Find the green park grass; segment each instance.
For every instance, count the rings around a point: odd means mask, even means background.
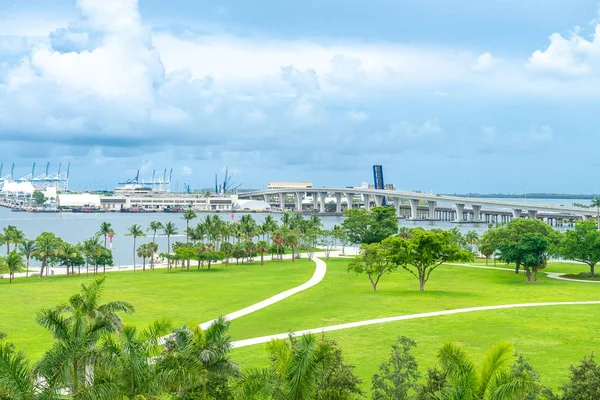
[[[133,304],[136,310],[134,314],[122,317],[125,323],[143,327],[160,318],[167,318],[176,326],[203,322],[240,309],[307,281],[314,272],[314,263],[303,259],[292,263],[286,260],[282,263],[266,262],[263,267],[255,260],[252,266],[231,264],[226,267],[219,265],[207,270],[197,270],[193,265],[189,271],[159,269],[148,271],[107,273],[102,301],[124,300]],[[47,280],[34,277],[27,279],[17,279],[10,285],[8,279],[0,279],[0,331],[8,334],[8,339],[33,359],[37,359],[51,346],[52,336],[35,323],[35,315],[39,309],[52,307],[64,301],[79,290],[81,283],[90,282],[94,276],[87,277],[76,277],[55,276]]]
[[[424,292],[418,292],[418,281],[404,270],[383,277],[376,293],[371,292],[367,277],[346,272],[347,259],[333,259],[328,262],[328,273],[320,284],[270,307],[241,318],[232,323],[231,333],[235,340],[240,339],[377,318],[479,306],[520,303],[600,300],[600,285],[561,281],[548,278],[543,273],[539,274],[540,283],[528,283],[522,274],[517,275],[512,272],[443,265],[433,272]],[[437,350],[445,341],[454,341],[464,345],[478,359],[495,341],[508,340],[539,369],[546,384],[556,386],[567,377],[569,365],[579,361],[583,355],[599,348],[600,340],[595,333],[600,327],[600,321],[594,317],[600,310],[600,306],[588,305],[487,311],[398,322],[332,332],[325,334],[340,343],[348,361],[358,367],[357,371],[367,387],[373,374],[389,354],[390,346],[398,335],[412,337],[420,345],[416,353],[423,368],[434,365]],[[246,367],[263,366],[268,362],[262,345],[233,350],[233,357]],[[573,270],[585,271],[587,266],[569,264],[565,270],[562,263],[549,267],[559,272]]]

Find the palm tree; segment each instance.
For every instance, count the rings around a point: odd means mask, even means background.
[[[239,368],[230,358],[230,351],[232,347],[229,334],[230,322],[220,316],[204,331],[198,326],[191,328],[185,326],[175,330],[166,342],[167,354],[157,362],[157,373],[173,377],[174,389],[179,389],[179,383],[182,382],[193,390],[196,386],[201,386],[202,398],[206,399],[209,391],[216,390],[222,391],[227,390],[227,378],[239,375]],[[214,378],[214,382],[210,381]]]
[[[597,226],[599,231],[600,229],[600,198],[594,196],[593,200],[592,198],[591,206],[597,208]]]
[[[296,248],[299,244],[299,238],[298,233],[294,230],[287,230],[284,235],[284,239],[285,245],[290,247],[292,251],[292,262],[295,262],[295,250]]]
[[[136,271],[136,241],[138,237],[142,237],[146,236],[142,229],[140,225],[136,224],[135,224],[128,228],[128,233],[125,235],[134,237],[133,238],[133,268],[134,274]]]
[[[134,326],[124,326],[121,332],[105,335],[101,341],[98,352],[99,356],[94,365],[93,382],[102,382],[106,390],[100,398],[125,398],[129,399],[156,398],[151,395],[157,393],[165,380],[163,375],[155,373],[155,363],[148,362],[149,359],[155,359],[165,351],[160,342],[161,337],[170,332],[170,323],[165,320],[157,320],[144,330],[140,331]]]
[[[137,255],[143,259],[143,271],[145,271],[146,259],[148,258],[152,258],[154,254],[155,250],[153,245],[157,244],[154,242],[150,242],[152,243],[146,243],[139,246],[137,251]]]
[[[96,259],[101,253],[101,246],[99,237],[100,236],[96,235],[91,238],[83,241],[83,245],[82,248],[83,252],[86,262],[86,276],[90,275],[89,274],[89,264],[94,263]],[[93,269],[96,271],[96,268]]]
[[[98,355],[97,348],[99,341],[104,335],[120,331],[123,327],[121,319],[117,313],[133,313],[134,307],[127,302],[117,301],[100,305],[99,302],[105,277],[96,279],[87,286],[82,284],[82,289],[79,293],[70,297],[67,303],[52,309],[45,309],[38,311],[36,319],[38,324],[47,329],[53,335],[55,340],[52,347],[42,358],[39,362],[36,369],[40,376],[39,383],[47,388],[68,387],[73,398],[77,398],[88,389],[90,369]]]
[[[283,230],[284,229],[280,228],[273,233],[272,238],[273,243],[275,244],[277,249],[278,259],[280,261],[282,260],[283,246],[285,242],[284,239],[284,235]]]
[[[0,271],[4,270],[9,273],[9,283],[11,283],[14,278],[14,273],[22,272],[25,266],[25,263],[21,254],[13,250],[5,257],[0,257]]]
[[[509,363],[514,355],[514,348],[508,342],[502,342],[493,346],[485,355],[478,370],[474,362],[465,351],[455,344],[451,343],[446,344],[438,351],[438,358],[442,368],[446,374],[449,385],[443,389],[441,398],[445,400],[458,399],[470,400],[487,399],[517,399],[519,395],[523,393],[529,383],[520,377],[516,377],[511,373]]]
[[[64,262],[66,269],[66,277],[69,277],[69,272],[70,267],[74,267],[73,261],[79,257],[79,250],[78,246],[71,244],[67,242],[62,242],[59,247],[59,252]]]
[[[31,256],[42,262],[39,275],[41,279],[44,275],[44,271],[46,268],[46,277],[48,274],[47,267],[49,258],[57,256],[60,239],[52,233],[46,232],[42,232],[35,240],[35,249]]]
[[[100,226],[100,228],[97,234],[103,236],[104,238],[104,246],[106,249],[107,245],[107,238],[110,234],[114,234],[115,233],[110,222],[102,222]]]
[[[26,259],[26,278],[28,277],[29,267],[30,260],[33,255],[35,251],[36,245],[34,240],[25,239],[19,246],[20,251]]]
[[[152,242],[155,243],[156,234],[158,230],[164,229],[162,222],[158,221],[151,221],[149,225],[148,231],[153,231]],[[154,253],[151,258],[151,268],[153,271],[154,267]],[[158,251],[158,246],[157,244],[155,252]]]
[[[259,254],[260,252],[261,260],[261,266],[265,265],[264,264],[264,253],[269,251],[269,246],[268,242],[264,240],[261,240],[257,242],[256,246],[256,250]]]
[[[3,242],[7,247],[7,256],[10,252],[10,244],[14,244],[16,245],[22,242],[25,238],[23,231],[19,230],[16,226],[10,225],[4,228],[2,234]]]
[[[190,242],[189,241],[189,222],[194,219],[198,217],[197,216],[196,212],[192,209],[188,209],[186,210],[185,210],[182,217],[186,222],[186,243]]]
[[[0,341],[0,387],[7,398],[18,400],[32,400],[36,398],[35,383],[34,373],[27,360],[24,353],[15,351],[14,347],[11,343]],[[55,393],[45,392],[46,398],[52,398]]]
[[[172,250],[171,246],[170,241],[171,236],[178,234],[178,231],[175,225],[171,220],[164,225],[163,232],[167,237],[168,245],[166,254],[170,254]],[[170,271],[171,267],[171,261],[169,257],[168,260],[168,268]]]

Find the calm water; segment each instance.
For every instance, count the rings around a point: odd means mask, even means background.
[[[151,221],[157,220],[163,222],[174,221],[182,234],[185,230],[185,221],[181,219],[181,214],[161,213],[142,213],[138,214],[118,213],[85,214],[75,213],[58,213],[39,214],[20,212],[13,212],[4,208],[0,208],[0,230],[7,225],[14,225],[23,230],[28,238],[34,238],[44,231],[51,231],[66,241],[75,243],[93,236],[98,230],[101,223],[106,221],[111,223],[116,234],[113,240],[113,254],[116,265],[131,265],[133,260],[133,238],[125,236],[128,227],[134,224],[140,224],[145,231]],[[399,220],[400,226],[449,229],[457,226],[463,232],[474,230],[481,234],[487,230],[487,224],[464,224],[458,225],[445,221],[422,221],[418,222]],[[526,200],[531,203],[546,204],[571,205],[575,202],[586,204],[590,201],[580,200],[550,199]],[[343,217],[324,216],[322,220],[325,227],[329,229],[343,221]],[[157,236],[156,240],[161,252],[167,248],[167,237]],[[150,241],[152,232],[147,232],[148,238],[138,238],[137,245]],[[257,222],[261,223],[267,214],[258,214],[252,214]],[[219,214],[223,220],[232,221],[232,214]],[[179,240],[185,240],[185,235],[180,235],[171,239],[172,243]],[[235,213],[235,220],[239,220],[243,214]],[[280,214],[271,214],[276,220],[280,219]],[[199,219],[203,219],[207,214],[198,213]],[[198,223],[198,218],[191,223]]]

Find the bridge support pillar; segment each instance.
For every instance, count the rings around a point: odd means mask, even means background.
[[[341,214],[342,212],[342,193],[335,193],[336,203],[336,213]]]
[[[327,194],[327,192],[321,192],[319,197],[320,212],[323,213],[326,211],[325,205]]]
[[[382,206],[383,204],[384,196],[379,195],[375,195],[374,197],[376,205],[377,206]]]
[[[347,205],[347,209],[352,209],[353,207],[353,205],[354,193],[346,193]]]
[[[366,194],[363,194],[364,206],[365,210],[369,211],[370,209],[370,195]]]
[[[279,193],[280,207],[283,212],[285,210],[286,198],[287,194],[285,193]]]
[[[396,198],[393,198],[394,205],[396,213],[396,217],[399,218],[401,217],[400,208],[401,203],[399,197],[394,197]]]
[[[295,208],[297,212],[301,212],[303,211],[302,206],[303,193],[299,192],[295,192],[297,193],[294,193],[295,199]]]
[[[428,219],[431,220],[437,220],[435,213],[436,213],[437,202],[435,201],[429,201],[427,202],[428,208]]]
[[[522,212],[522,210],[516,208],[512,210],[514,220],[515,219],[521,218]]]
[[[313,204],[313,212],[319,212],[318,205],[319,204],[318,199],[318,193],[316,192],[312,192]]]
[[[528,218],[531,219],[536,219],[537,217],[537,215],[538,211],[534,210],[528,210]]]
[[[460,203],[456,203],[454,206],[456,213],[456,217],[454,222],[459,223],[465,222],[464,221],[464,210],[465,204]]]
[[[473,222],[479,223],[480,221],[481,223],[481,206],[477,205],[472,205],[473,215]]]
[[[264,194],[263,197],[265,202],[269,203],[269,199],[270,201],[269,197],[271,197],[267,194]]]
[[[417,199],[409,199],[409,202],[411,210],[411,220],[417,220],[418,218],[418,210],[419,200]]]

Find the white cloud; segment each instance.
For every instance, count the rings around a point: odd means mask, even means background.
[[[186,165],[185,164],[182,168],[181,175],[185,176],[189,176],[192,175],[193,171],[193,170],[190,166]]]
[[[435,135],[440,134],[442,131],[437,119],[426,120],[422,125],[416,125],[412,123],[403,121],[403,122],[391,124],[389,135],[395,138],[414,139],[418,139]]]
[[[527,63],[526,67],[533,71],[537,72],[555,74],[574,77],[586,75],[594,71],[597,72],[598,60],[600,53],[600,25],[597,25],[592,39],[588,40],[581,36],[577,27],[570,37],[566,38],[558,33],[554,33],[549,37],[550,41],[550,45],[544,50],[537,50],[532,54]]]
[[[369,119],[368,115],[364,112],[362,111],[358,111],[352,110],[347,113],[348,118],[352,121],[357,122],[363,122],[368,120]]]
[[[476,63],[470,68],[476,72],[483,72],[492,70],[500,64],[501,60],[492,56],[490,52],[487,52],[482,54],[478,57]]]

